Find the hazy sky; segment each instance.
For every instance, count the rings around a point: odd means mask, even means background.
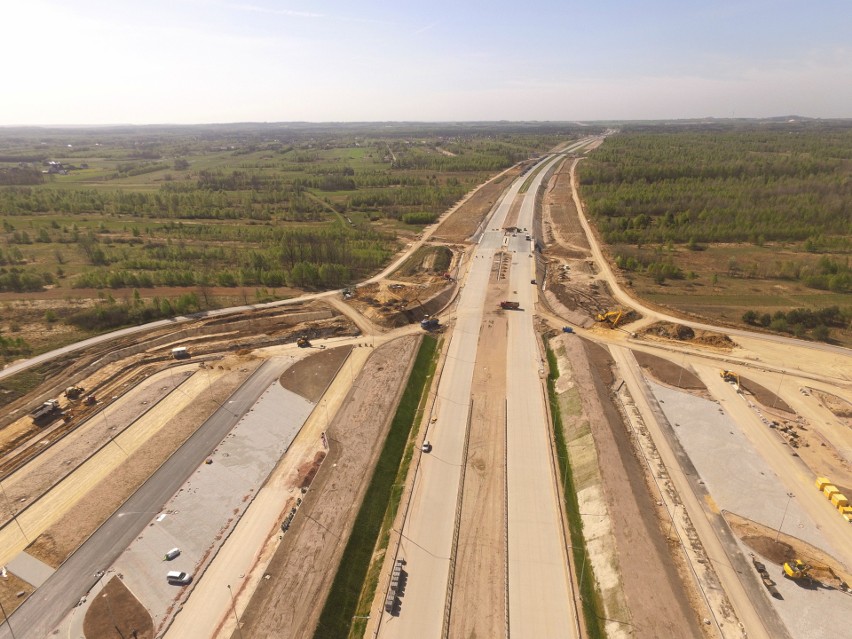
[[[190,123],[248,121],[511,120],[573,120],[799,115],[818,117],[852,117],[852,1],[722,0],[528,0],[519,2],[466,0],[347,0],[2,0],[0,7],[0,56],[3,61],[0,124]]]

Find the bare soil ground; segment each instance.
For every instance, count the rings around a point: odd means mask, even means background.
[[[835,417],[839,417],[848,427],[852,427],[852,424],[848,420],[852,419],[852,404],[841,397],[836,395],[812,388],[810,391],[812,395],[818,399],[820,403],[833,413]]]
[[[428,314],[424,306],[426,302],[446,289],[450,284],[442,278],[430,277],[420,284],[385,281],[370,284],[356,288],[353,296],[346,301],[371,321],[381,327],[390,328],[403,326],[419,320]]]
[[[282,374],[279,380],[282,387],[300,395],[312,402],[316,403],[322,396],[335,374],[352,351],[351,345],[340,347],[320,350],[314,354],[293,364]]]
[[[128,457],[121,467],[121,471],[113,473],[85,495],[72,510],[42,534],[27,549],[27,553],[56,568],[104,521],[184,442],[220,407],[219,398],[228,397],[253,371],[259,363],[257,359],[235,356],[230,356],[217,365],[232,371],[214,384],[211,390],[169,421],[169,428],[163,428],[140,449]]]
[[[740,375],[739,381],[740,389],[752,395],[756,401],[765,407],[786,413],[791,418],[795,416],[793,409],[780,397],[756,382]]]
[[[640,351],[633,351],[638,362],[642,368],[657,380],[666,385],[692,391],[707,391],[706,387],[697,375],[685,368],[664,358]]]
[[[601,424],[605,419],[596,395],[581,396],[581,389],[575,377],[574,362],[585,368],[585,361],[570,359],[582,354],[582,350],[574,343],[570,357],[565,346],[572,337],[562,336],[552,341],[561,374],[555,384],[560,409],[561,421],[567,445],[573,483],[577,496],[579,512],[586,513],[581,519],[587,554],[579,575],[574,575],[575,580],[594,578],[603,607],[602,614],[606,618],[605,631],[609,639],[627,639],[633,637],[631,616],[622,585],[621,571],[613,528],[613,518],[604,495],[598,453],[591,430],[590,419]]]
[[[736,345],[727,335],[698,329],[693,329],[684,325],[667,322],[657,322],[639,332],[645,338],[670,340],[693,343],[726,351],[730,350]]]
[[[446,219],[441,224],[432,237],[439,240],[454,243],[463,243],[473,234],[497,201],[504,190],[520,173],[521,167],[513,167],[504,174],[483,186]]]
[[[564,162],[551,179],[543,200],[543,221],[544,241],[548,248],[548,254],[557,257],[573,259],[582,259],[589,256],[590,247],[586,236],[580,224],[578,214],[573,200],[570,173],[570,163]]]
[[[838,578],[847,583],[852,583],[852,574],[845,570],[842,564],[829,554],[795,537],[783,533],[779,535],[776,530],[730,512],[724,511],[723,515],[733,531],[745,544],[770,561],[780,566],[789,561],[800,559],[813,566],[812,576],[827,586],[839,586]],[[772,575],[778,574],[775,570]]]
[[[505,403],[500,400],[506,396],[506,346],[508,323],[504,311],[498,309],[499,300],[505,298],[509,280],[502,278],[496,285],[492,282],[486,299],[476,367],[472,381],[471,391],[474,401],[471,417],[459,532],[450,624],[450,637],[499,637],[506,632],[506,514],[505,510],[506,460]],[[496,401],[485,401],[485,398],[501,398]]]
[[[610,398],[609,388],[613,380],[611,357],[605,349],[586,340],[564,339],[571,362],[589,361],[589,367],[579,365],[574,367],[577,383],[591,422],[592,432],[597,447],[604,492],[609,510],[612,515],[624,591],[630,611],[636,637],[701,637],[703,632],[686,592],[692,587],[685,584],[672,557],[657,519],[655,502],[646,486],[644,467],[639,462],[626,427]]]
[[[417,350],[420,338],[412,336],[395,340],[377,349],[365,366],[328,431],[331,448],[287,533],[268,567],[269,579],[263,579],[241,619],[243,628],[233,637],[276,638],[312,637],[319,616],[373,468],[380,452],[392,416],[407,377],[406,373]]]
[[[105,639],[111,637],[122,637],[128,639],[153,639],[154,633],[153,622],[147,610],[117,576],[113,576],[88,607],[84,621],[83,630],[87,639]]]
[[[32,594],[35,590],[34,586],[23,580],[12,573],[6,573],[6,575],[0,578],[0,603],[7,614],[10,614]]]
[[[849,421],[852,417],[852,404],[846,400],[833,394],[814,389],[809,391],[831,412],[848,426],[852,425]]]

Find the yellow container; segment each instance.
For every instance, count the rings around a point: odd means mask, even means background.
[[[831,484],[827,484],[823,489],[823,492],[828,499],[831,499],[832,495],[839,492],[839,489],[835,486]]]
[[[834,506],[839,508],[841,507],[845,507],[849,505],[847,498],[841,493],[838,492],[833,494],[831,498],[831,502]]]
[[[831,482],[828,478],[822,477],[817,477],[815,483],[816,487],[821,491],[823,490],[825,486],[831,484]]]

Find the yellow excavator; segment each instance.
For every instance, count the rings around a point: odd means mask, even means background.
[[[599,313],[595,315],[595,320],[599,322],[608,322],[611,328],[616,328],[623,314],[623,310],[619,310],[615,311],[607,311],[604,313]]]
[[[785,562],[783,565],[784,576],[793,580],[799,580],[803,579],[808,580],[812,580],[813,578],[810,573],[813,567],[799,559],[795,559],[789,562]]]

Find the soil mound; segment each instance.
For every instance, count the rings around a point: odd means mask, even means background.
[[[642,335],[680,341],[686,341],[706,346],[727,349],[733,348],[735,344],[727,335],[699,329],[695,329],[681,324],[666,322],[656,322],[642,331]]]

